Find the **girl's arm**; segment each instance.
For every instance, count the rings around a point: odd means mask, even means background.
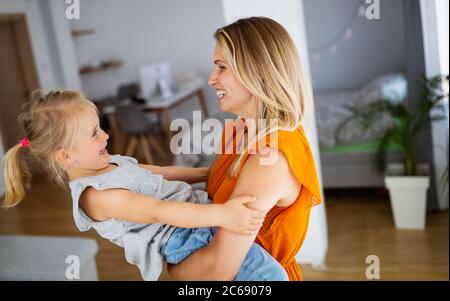
[[[124,189],[115,189],[99,190],[89,187],[83,194],[79,204],[85,212],[93,219],[99,221],[103,221],[110,218],[115,218],[140,223],[160,223],[173,225],[179,227],[190,228],[216,226],[223,227],[238,233],[248,234],[253,233],[259,229],[266,214],[249,208],[244,205],[252,201],[253,197],[245,196],[240,198],[236,198],[229,204],[218,205],[214,204],[200,204],[178,201],[162,201],[155,198],[134,193]]]
[[[247,236],[239,235],[223,229],[218,229],[217,233],[208,245],[192,254],[179,264],[175,265],[168,265],[168,271],[175,278],[182,280],[233,280],[238,271],[247,253],[257,234]],[[237,183],[230,197],[247,194],[251,192],[258,200],[249,204],[252,208],[267,212],[281,199],[286,206],[294,201],[298,195],[301,186],[290,171],[287,160],[281,152],[273,149],[269,151],[278,153],[278,159],[276,163],[272,165],[261,165],[259,159],[264,157],[258,154],[251,155],[244,165],[243,169],[238,178]]]
[[[201,182],[205,182],[207,178],[207,175],[209,171],[209,167],[197,167],[197,168],[177,166],[165,166],[163,167],[155,165],[149,165],[139,164],[139,166],[149,170],[155,173],[160,174],[166,179],[172,181],[172,180],[177,181],[182,181],[186,182],[190,184]]]

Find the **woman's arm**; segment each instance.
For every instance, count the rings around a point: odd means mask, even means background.
[[[182,262],[176,265],[168,265],[168,271],[175,278],[182,280],[233,280],[238,271],[247,253],[257,234],[247,235],[238,235],[224,229],[219,229],[210,244],[191,255]],[[256,197],[256,201],[248,205],[251,207],[267,213],[279,200],[283,201],[284,205],[288,205],[296,199],[300,190],[300,185],[294,176],[290,171],[287,160],[283,154],[275,149],[270,149],[271,155],[275,152],[278,158],[273,165],[266,165],[260,164],[262,158],[268,158],[259,154],[251,155],[245,164],[230,198],[251,193]]]
[[[177,166],[165,166],[163,167],[155,165],[149,165],[139,164],[139,166],[147,169],[155,173],[160,174],[167,180],[182,181],[186,182],[190,184],[206,181],[208,172],[210,167],[197,167],[197,168]]]
[[[160,223],[173,225],[178,227],[193,228],[200,227],[217,226],[224,227],[239,233],[253,233],[257,231],[264,218],[265,214],[260,212],[246,207],[245,203],[251,202],[252,198],[247,196],[234,199],[232,203],[228,206],[209,204],[199,204],[187,202],[173,201],[164,201],[151,197],[134,193],[124,189],[110,189],[98,191],[90,186],[83,194],[79,204],[85,212],[93,219],[99,221],[103,221],[110,218],[115,218],[140,223]]]

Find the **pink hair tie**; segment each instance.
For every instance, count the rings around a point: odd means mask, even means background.
[[[30,146],[30,140],[29,142],[28,138],[24,138],[20,140],[20,143],[19,143],[22,148],[25,148]]]

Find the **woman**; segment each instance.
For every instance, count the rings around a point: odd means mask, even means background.
[[[270,253],[286,269],[290,280],[302,280],[300,269],[295,257],[304,241],[308,225],[311,207],[321,202],[320,190],[311,149],[300,123],[305,112],[308,100],[307,85],[296,49],[286,30],[278,23],[270,19],[262,17],[253,17],[239,20],[216,31],[215,36],[217,42],[214,54],[214,62],[215,66],[208,83],[216,89],[222,111],[231,112],[241,117],[231,124],[226,124],[222,138],[222,154],[218,155],[211,167],[207,185],[207,190],[214,203],[222,203],[233,197],[244,195],[253,195],[257,199],[251,206],[267,213],[265,221],[258,234],[247,236],[237,235],[224,229],[218,229],[216,234],[208,245],[191,255],[180,264],[168,266],[169,273],[175,278],[187,280],[233,280],[254,240]],[[226,152],[228,145],[241,145],[245,151]],[[267,156],[277,159],[269,164],[261,164]],[[278,138],[275,146],[267,140],[274,135]],[[250,124],[258,124],[257,132],[250,131]],[[277,124],[273,126],[273,119]]]

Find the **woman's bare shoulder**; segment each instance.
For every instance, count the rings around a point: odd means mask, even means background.
[[[270,196],[276,205],[288,206],[295,200],[300,190],[301,185],[292,173],[287,159],[283,152],[277,149],[270,147],[265,147],[260,149],[257,153],[250,155],[246,161],[238,178],[239,185],[247,187],[248,192],[255,191],[262,195]]]

